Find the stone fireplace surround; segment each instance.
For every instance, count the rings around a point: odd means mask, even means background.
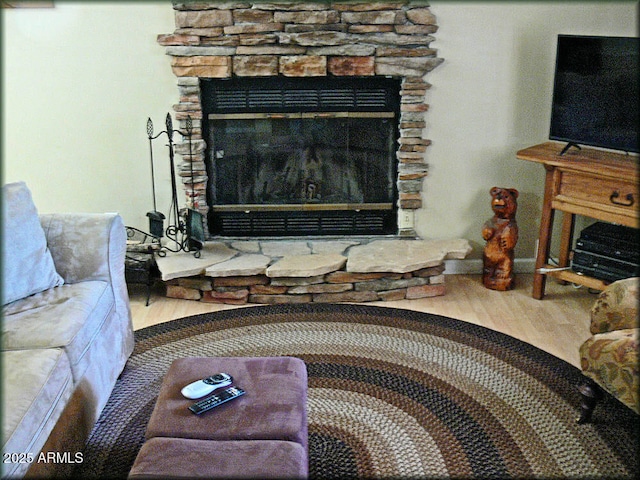
[[[174,107],[175,116],[183,130],[187,117],[191,117],[195,129],[191,147],[184,141],[176,144],[176,152],[183,158],[179,170],[188,204],[206,216],[208,212],[206,197],[208,179],[205,161],[206,146],[202,136],[201,78],[266,77],[390,76],[401,79],[401,105],[399,132],[397,185],[399,194],[398,206],[404,214],[399,215],[398,236],[412,238],[416,236],[412,220],[415,210],[422,208],[421,193],[428,168],[423,154],[431,142],[423,136],[426,125],[424,115],[428,108],[424,96],[430,86],[422,77],[443,61],[429,45],[437,28],[434,16],[425,2],[400,1],[396,2],[324,2],[273,3],[251,2],[174,2],[176,30],[172,33],[159,35],[157,40],[171,59],[171,67],[177,78],[180,100]]]
[[[201,260],[184,253],[157,259],[168,296],[206,302],[239,304],[252,303],[346,302],[410,299],[444,295],[444,267],[447,258],[464,258],[472,250],[467,240],[461,239],[431,241],[418,239],[412,219],[415,211],[422,208],[422,187],[429,170],[424,155],[431,141],[425,138],[426,92],[430,86],[423,77],[443,61],[429,45],[437,28],[434,16],[425,2],[409,1],[373,2],[325,2],[247,3],[196,2],[174,3],[176,30],[172,33],[159,35],[157,40],[171,58],[171,67],[177,78],[180,99],[173,109],[182,130],[188,117],[194,124],[193,144],[178,143],[175,150],[184,160],[179,168],[188,205],[207,216],[207,189],[206,146],[202,133],[203,111],[201,101],[200,79],[226,79],[234,77],[389,77],[401,79],[397,182],[398,198],[398,234],[390,237],[342,238],[259,239],[212,237],[206,229],[207,239]]]

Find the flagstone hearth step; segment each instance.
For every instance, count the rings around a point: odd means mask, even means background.
[[[347,258],[339,254],[331,253],[326,254],[316,254],[285,256],[266,269],[266,275],[271,278],[288,277],[310,277],[329,273],[340,270],[347,262]]]
[[[226,261],[212,265],[205,270],[205,275],[211,277],[246,276],[255,275],[264,273],[271,262],[272,258],[268,256],[260,254],[239,254],[238,256]]]
[[[470,253],[471,249],[468,241],[463,239],[454,240],[436,240],[432,241],[410,240],[397,240],[375,241],[368,244],[353,248],[350,252],[346,270],[350,272],[366,273],[371,272],[388,272],[405,273],[438,265],[446,258],[464,258]]]
[[[167,288],[167,296],[207,302],[236,304],[253,303],[356,302],[418,298],[444,295],[444,260],[465,258],[472,250],[466,239],[440,240],[388,239],[365,241],[320,240],[218,241],[207,242],[198,259],[191,253],[170,253],[163,257],[157,257],[157,264]]]
[[[175,278],[188,277],[200,274],[213,265],[219,264],[235,257],[239,252],[228,247],[223,242],[206,242],[204,247],[200,252],[199,259],[192,254],[183,252],[179,253],[169,253],[163,257],[156,255],[156,262],[161,273],[162,280],[169,280]]]

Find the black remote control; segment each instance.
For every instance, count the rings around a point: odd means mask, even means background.
[[[245,391],[237,387],[229,387],[213,395],[190,406],[189,410],[196,414],[200,414],[212,409],[226,402],[245,394]]]

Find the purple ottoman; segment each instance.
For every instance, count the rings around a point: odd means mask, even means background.
[[[152,438],[143,445],[129,474],[129,479],[156,478],[207,478],[232,479],[236,478],[277,479],[299,479],[307,477],[307,453],[299,443],[269,440],[261,441],[226,441],[222,442],[202,440],[171,438]]]
[[[307,448],[307,415],[306,411],[307,379],[306,366],[302,360],[292,357],[219,357],[193,358],[176,359],[171,365],[163,381],[155,407],[146,430],[146,438],[161,437],[187,438],[209,440],[282,440],[296,442]],[[185,385],[219,372],[229,373],[234,379],[233,385],[242,388],[246,394],[201,415],[196,415],[187,409],[196,401],[184,398],[180,392]]]
[[[251,477],[260,478],[306,477],[308,469],[307,440],[307,371],[303,360],[293,357],[193,357],[174,360],[165,376],[146,431],[145,440],[129,476],[138,477],[190,478],[198,471],[206,472],[205,478]],[[185,385],[219,372],[226,372],[234,378],[233,386],[245,389],[246,394],[200,415],[194,414],[187,408],[198,400],[185,399],[180,392]]]

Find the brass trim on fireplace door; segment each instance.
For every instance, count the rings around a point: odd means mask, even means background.
[[[219,114],[208,114],[208,120],[244,120],[267,119],[298,119],[321,118],[395,118],[395,112],[304,112],[284,113],[241,113]]]
[[[248,213],[252,211],[297,211],[348,210],[354,211],[365,210],[393,210],[393,204],[389,203],[337,204],[309,204],[281,204],[273,205],[251,204],[229,205],[215,205],[211,206],[211,210],[221,212],[243,212]]]

